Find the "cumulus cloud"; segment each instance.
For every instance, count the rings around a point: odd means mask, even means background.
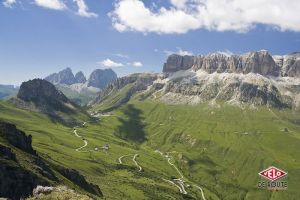
[[[106,59],[97,63],[101,65],[104,67],[108,68],[119,67],[123,67],[124,65],[124,64],[113,61],[110,59]]]
[[[94,17],[98,17],[98,15],[96,13],[90,12],[88,7],[84,0],[33,0],[34,4],[41,7],[50,9],[59,10],[67,10],[67,4],[64,3],[69,2],[76,4],[77,8],[76,14],[82,17],[87,17],[89,18]],[[15,4],[17,3],[17,0],[4,0],[3,3],[4,6],[10,8]],[[20,2],[24,1],[25,3],[25,0],[19,0]]]
[[[89,9],[84,0],[74,0],[74,3],[75,1],[78,7],[78,9],[77,13],[79,16],[91,18],[89,17],[97,17],[99,16],[95,13],[91,12],[89,12]]]
[[[140,62],[136,61],[132,63],[130,63],[128,64],[134,67],[141,67],[144,65]]]
[[[65,10],[67,8],[65,4],[64,5],[63,1],[59,0],[35,0],[35,4],[42,7],[50,9],[59,10]]]
[[[110,14],[112,21],[113,27],[120,32],[127,31],[136,31],[145,33],[152,32],[163,34],[177,33],[178,34],[185,33],[189,31],[203,28],[208,30],[225,31],[246,32],[253,28],[258,24],[270,26],[281,31],[300,31],[300,5],[299,0],[248,0],[169,0],[172,7],[162,7],[155,10],[150,8],[146,7],[142,0],[119,0],[114,4],[114,9]]]
[[[12,8],[13,5],[17,3],[16,0],[4,0],[3,3],[4,6],[8,8]]]
[[[189,56],[193,55],[193,52],[185,50],[180,49],[182,48],[177,47],[177,51],[175,51],[165,50],[164,53],[168,55],[166,56],[172,55],[170,54],[175,54],[179,55],[184,56],[188,55]]]

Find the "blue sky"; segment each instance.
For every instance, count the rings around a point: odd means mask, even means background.
[[[265,11],[253,4],[251,12],[244,7],[250,7],[245,3],[237,6],[238,14],[227,0],[219,0],[227,4],[221,7],[212,0],[208,0],[207,10],[202,10],[195,1],[187,0],[146,1],[136,0],[50,0],[61,4],[48,4],[49,0],[3,0],[0,5],[0,84],[19,84],[23,81],[37,77],[43,77],[67,67],[73,68],[73,73],[81,70],[88,76],[92,70],[111,66],[120,76],[135,72],[153,71],[160,72],[169,52],[204,54],[219,51],[228,51],[239,54],[244,52],[265,49],[269,50],[272,54],[285,54],[296,51],[300,51],[300,19],[298,5],[296,0],[288,0],[285,4],[291,3],[291,5],[280,5],[280,1],[275,0],[275,8],[272,0],[265,0],[265,7],[273,6],[266,11],[267,17],[263,15],[256,15]],[[281,8],[282,16],[288,13],[292,17],[283,17],[277,16],[277,8]],[[232,17],[225,17],[229,12]],[[221,11],[226,11],[223,17]],[[212,8],[215,13],[208,10]]]

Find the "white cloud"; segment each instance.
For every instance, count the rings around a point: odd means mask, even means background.
[[[65,10],[67,8],[65,4],[64,5],[63,1],[59,0],[35,0],[35,4],[42,7],[50,9],[59,10]]]
[[[78,7],[78,9],[77,13],[79,16],[91,18],[89,17],[97,17],[99,16],[95,13],[91,12],[89,12],[89,9],[84,0],[74,0],[74,3],[75,1]]]
[[[132,63],[128,63],[134,67],[141,67],[144,65],[140,62],[136,61]]]
[[[182,48],[177,47],[177,51],[175,51],[165,50],[164,53],[168,55],[166,56],[172,55],[170,54],[175,54],[183,56],[187,56],[185,55],[192,56],[193,54],[193,52],[185,50],[180,49]]]
[[[129,56],[124,54],[118,53],[116,54],[112,54],[118,57],[123,58],[129,59]]]
[[[72,2],[77,5],[78,10],[77,8],[76,14],[82,17],[89,17],[87,18],[94,17],[98,17],[98,15],[96,13],[90,12],[88,7],[84,0],[33,0],[34,4],[35,4],[38,6],[45,8],[57,10],[67,10],[67,5],[64,3],[68,2]],[[17,0],[4,0],[3,3],[4,6],[10,8],[15,4],[17,3]],[[20,0],[20,2],[21,2],[26,0]]]
[[[123,67],[124,65],[124,64],[113,61],[110,59],[106,59],[100,62],[97,63],[101,65],[104,67],[110,68],[117,67]]]
[[[12,8],[13,5],[17,3],[16,0],[4,0],[3,3],[4,6],[8,8]]]
[[[264,24],[281,31],[300,31],[300,5],[299,0],[223,0],[169,0],[172,6],[169,8],[162,7],[155,11],[153,9],[146,7],[142,0],[118,0],[114,7],[114,11],[110,13],[112,19],[113,27],[121,32],[126,31],[136,31],[145,33],[154,32],[161,34],[168,34],[175,33],[179,34],[198,29],[204,28],[209,30],[224,31],[247,32],[258,24]]]

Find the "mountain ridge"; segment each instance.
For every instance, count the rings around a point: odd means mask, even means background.
[[[166,62],[164,63],[163,70],[164,73],[170,73],[175,72],[181,70],[186,70],[191,69],[195,71],[199,70],[203,70],[209,73],[217,72],[218,73],[240,73],[244,74],[251,73],[257,73],[266,76],[281,76],[300,77],[300,53],[295,53],[289,54],[285,56],[271,56],[267,50],[262,50],[254,52],[249,52],[244,54],[238,55],[227,55],[220,53],[213,53],[206,55],[188,56],[190,55],[180,56],[182,55],[173,54],[168,57]]]

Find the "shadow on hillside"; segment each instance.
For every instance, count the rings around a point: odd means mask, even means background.
[[[144,128],[145,126],[143,123],[144,118],[142,116],[142,111],[136,108],[132,105],[131,104],[127,106],[126,106],[124,110],[123,109],[124,119],[123,117],[121,118],[120,116],[119,120],[121,124],[117,129],[117,135],[122,138],[140,143],[146,141]]]

